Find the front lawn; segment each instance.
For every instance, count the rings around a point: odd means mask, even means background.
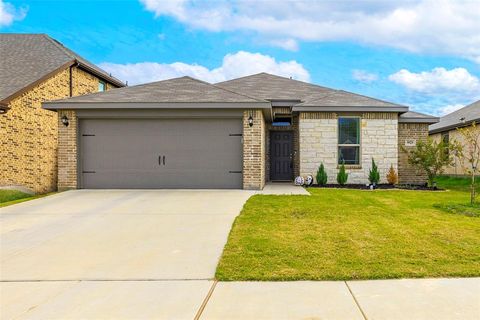
[[[441,277],[480,276],[480,218],[456,213],[447,206],[466,205],[469,201],[468,186],[459,180],[443,178],[438,181],[440,187],[449,187],[450,191],[434,191],[382,190],[370,191],[330,189],[309,189],[311,196],[284,196],[256,195],[246,203],[240,216],[236,219],[216,272],[217,280],[318,280]],[[442,184],[442,179],[449,183]]]
[[[34,199],[48,195],[48,194],[37,195],[33,195],[14,190],[0,190],[0,208],[3,207],[14,204]]]

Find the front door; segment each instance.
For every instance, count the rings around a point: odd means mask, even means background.
[[[270,179],[274,181],[277,180],[292,180],[293,178],[293,132],[289,131],[270,131],[270,160],[271,164],[270,169]]]

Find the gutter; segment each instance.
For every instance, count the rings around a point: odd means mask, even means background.
[[[443,127],[434,129],[433,130],[429,130],[429,134],[434,134],[452,130],[457,128],[461,128],[466,127],[470,125],[474,122],[480,124],[480,118],[478,118],[466,122],[464,123],[458,123]]]
[[[4,114],[8,112],[7,111],[11,108],[9,108],[7,103],[1,102],[0,103],[0,114]]]

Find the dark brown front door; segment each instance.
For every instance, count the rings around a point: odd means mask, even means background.
[[[270,134],[270,163],[271,161],[270,178],[272,180],[293,180],[293,147],[293,135],[291,131],[271,131]]]

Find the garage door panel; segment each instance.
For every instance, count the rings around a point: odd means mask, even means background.
[[[83,188],[242,188],[242,152],[241,139],[242,123],[240,119],[86,119],[80,121],[81,139],[80,145],[82,174],[81,183]]]

